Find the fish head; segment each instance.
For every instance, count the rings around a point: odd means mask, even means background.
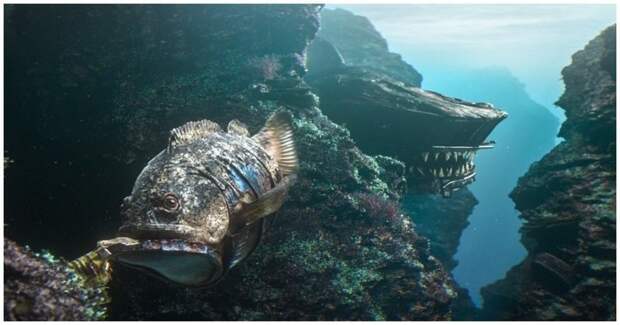
[[[222,192],[213,181],[200,172],[195,158],[186,151],[178,150],[171,152],[164,150],[149,162],[138,177],[130,196],[124,198],[121,208],[123,223],[119,230],[119,235],[137,239],[142,244],[115,256],[118,262],[146,271],[184,285],[198,285],[208,282],[222,272],[221,243],[228,230],[229,222],[229,213],[227,204]]]

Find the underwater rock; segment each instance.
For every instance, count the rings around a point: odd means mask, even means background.
[[[308,52],[308,62],[330,62],[327,69],[317,64],[309,65],[305,79],[316,91],[320,98],[321,110],[333,120],[349,129],[357,144],[366,152],[392,156],[407,163],[407,173],[411,189],[423,193],[439,193],[445,196],[474,181],[475,177],[474,158],[477,150],[493,146],[484,142],[489,133],[506,117],[506,113],[488,104],[468,102],[418,88],[419,84],[404,82],[399,74],[403,69],[386,69],[376,59],[389,54],[386,43],[366,18],[340,10],[322,12],[322,19],[326,22],[319,32],[325,39],[311,45]],[[368,33],[380,38],[382,46],[374,46],[374,41],[361,41]],[[355,59],[348,59],[347,52],[355,53]],[[345,65],[340,63],[341,52]],[[333,15],[340,18],[329,18]],[[314,71],[313,66],[320,70]]]
[[[424,162],[421,153],[434,144],[441,144],[440,137],[447,134],[451,137],[466,138],[454,133],[462,130],[461,121],[479,107],[485,114],[488,105],[469,103],[412,87],[420,83],[409,81],[400,74],[408,70],[404,67],[393,69],[386,67],[387,57],[398,55],[388,52],[387,44],[368,19],[340,9],[331,11],[326,9],[321,12],[322,25],[316,38],[310,45],[307,52],[308,72],[304,79],[316,89],[320,96],[321,109],[331,118],[347,127],[358,144],[366,151],[391,155],[406,162],[408,167],[408,183],[411,189],[421,193],[410,193],[403,200],[405,213],[410,214],[416,226],[416,231],[431,240],[431,253],[439,259],[447,270],[451,270],[457,265],[453,258],[456,251],[461,233],[468,224],[467,220],[477,202],[471,193],[466,188],[455,192],[449,200],[428,192],[437,192],[438,182],[429,182],[433,171],[427,168],[437,159],[446,162],[446,153],[428,154]],[[474,318],[475,308],[466,290],[458,287],[459,294],[452,309],[455,316],[462,320]],[[471,176],[473,172],[473,162],[471,173],[465,173],[465,166],[446,167],[441,171],[444,177]],[[467,157],[462,153],[451,155],[450,162],[465,162],[474,159],[473,153],[466,152]],[[473,144],[478,145],[492,128],[483,130]],[[489,108],[489,115],[504,116],[502,112]],[[430,123],[427,117],[434,113],[438,118]],[[411,67],[397,56],[400,64]],[[329,41],[319,38],[323,34]],[[394,123],[403,127],[395,129]],[[420,171],[424,172],[428,175],[419,175]]]
[[[532,267],[533,277],[537,279],[541,284],[551,290],[555,289],[562,290],[570,289],[574,283],[572,267],[561,259],[549,253],[539,253],[533,260]]]
[[[461,189],[453,194],[451,198],[447,199],[437,195],[429,194],[409,194],[403,201],[403,209],[410,214],[416,226],[416,231],[423,236],[429,238],[431,245],[431,252],[435,256],[443,263],[447,270],[452,271],[458,264],[454,257],[457,251],[462,232],[469,224],[468,219],[478,202],[472,193],[467,189]]]
[[[106,294],[100,289],[85,288],[81,286],[77,275],[70,270],[64,263],[56,259],[49,253],[36,254],[10,240],[5,238],[4,243],[4,320],[57,321],[66,320],[95,320],[102,319],[105,315],[105,309],[103,305]]]
[[[510,270],[505,279],[483,288],[484,305],[483,313],[487,319],[570,320],[615,320],[616,265],[615,260],[616,253],[615,176],[616,165],[615,150],[615,129],[616,99],[615,64],[608,59],[615,56],[616,25],[606,29],[572,57],[572,63],[561,71],[567,88],[557,103],[566,111],[567,119],[562,126],[560,133],[566,140],[530,168],[526,175],[522,177],[511,195],[524,221],[522,241],[529,254],[525,261]]]
[[[485,175],[493,175],[495,179],[502,177],[506,183],[502,187],[502,192],[512,190],[518,178],[526,172],[532,162],[539,160],[556,145],[556,137],[560,124],[558,120],[549,109],[533,100],[526,91],[525,86],[510,70],[504,67],[487,67],[452,73],[449,78],[442,78],[441,83],[442,90],[454,97],[465,98],[469,100],[492,103],[508,113],[509,117],[500,123],[493,131],[491,137],[497,143],[492,152],[493,166],[488,163],[483,166],[478,165],[479,168],[485,168]],[[515,133],[529,135],[526,137],[514,137]],[[497,165],[497,172],[493,167]],[[508,163],[511,167],[507,170]]]
[[[169,130],[191,120],[207,118],[222,125],[235,118],[248,125],[250,132],[255,134],[272,112],[282,108],[291,112],[300,165],[299,178],[281,209],[271,217],[263,241],[253,254],[215,286],[207,288],[182,288],[158,281],[120,265],[113,265],[108,319],[164,320],[168,319],[261,320],[356,320],[360,319],[425,320],[451,319],[450,307],[457,294],[452,278],[430,252],[428,240],[417,234],[408,216],[399,211],[387,215],[369,210],[360,197],[374,197],[383,205],[399,199],[407,188],[404,163],[389,157],[365,155],[355,144],[348,130],[332,122],[318,108],[318,98],[301,78],[305,72],[305,49],[318,29],[318,5],[261,5],[142,6],[61,6],[47,12],[32,6],[14,8],[13,21],[24,29],[10,36],[15,45],[26,34],[29,39],[39,32],[50,39],[67,39],[67,44],[59,45],[49,41],[34,43],[52,47],[50,51],[30,55],[37,58],[9,61],[19,63],[11,76],[20,82],[10,83],[18,95],[9,102],[16,107],[34,103],[26,99],[27,90],[43,84],[39,89],[49,89],[55,79],[18,79],[15,72],[31,62],[35,73],[49,76],[51,68],[71,71],[65,90],[33,95],[54,109],[34,105],[28,116],[46,112],[47,121],[32,121],[43,128],[25,138],[28,143],[37,143],[53,129],[63,129],[64,139],[83,131],[89,145],[76,147],[84,156],[66,150],[55,154],[66,161],[73,160],[87,176],[104,164],[107,180],[89,179],[88,186],[101,187],[100,197],[115,197],[89,203],[108,214],[59,214],[54,221],[73,225],[63,233],[74,234],[86,215],[89,221],[101,217],[107,226],[89,225],[86,237],[68,242],[51,235],[38,244],[55,246],[66,254],[77,249],[87,253],[98,239],[112,237],[120,224],[118,205],[142,166],[167,143]],[[73,61],[53,62],[67,52],[74,58],[87,56],[92,66],[106,65],[94,75],[109,87],[97,90],[97,103],[74,100],[92,90],[92,84],[74,79],[92,75],[81,69],[69,70]],[[62,110],[71,103],[92,109],[93,118],[72,110],[75,116]],[[33,230],[19,224],[9,230],[23,238],[31,238]],[[74,197],[61,192],[58,200],[75,201],[91,191]],[[45,28],[50,21],[58,26],[62,38]],[[96,157],[99,164],[81,164],[86,154]],[[53,187],[43,184],[40,189],[55,194]],[[56,64],[35,65],[37,59]],[[14,155],[25,157],[29,153],[21,150]],[[90,33],[73,28],[77,23]],[[37,25],[26,24],[34,16]],[[17,193],[28,196],[27,187]],[[51,148],[62,145],[53,141]],[[77,179],[78,186],[87,179]],[[28,52],[21,47],[16,53]]]
[[[331,43],[320,38],[316,37],[309,46],[307,50],[307,60],[306,67],[308,71],[307,76],[310,76],[314,74],[319,75],[337,70],[342,69],[346,66],[343,57]]]
[[[389,52],[387,42],[375,28],[368,18],[354,14],[346,10],[338,8],[333,10],[325,9],[320,12],[321,27],[317,35],[317,40],[322,39],[333,45],[342,56],[346,65],[361,67],[390,76],[395,79],[404,83],[409,86],[420,87],[423,77],[415,68],[403,60],[399,54]]]
[[[459,264],[454,258],[457,251],[462,233],[469,224],[469,218],[478,202],[476,198],[467,188],[456,191],[450,198],[445,198],[435,194],[407,194],[402,201],[402,209],[410,215],[415,225],[416,232],[429,239],[431,247],[431,254],[439,259],[446,269],[451,272]],[[478,310],[471,299],[468,290],[457,285],[458,298],[452,304],[453,320],[476,320]]]

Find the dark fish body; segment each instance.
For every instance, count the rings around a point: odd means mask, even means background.
[[[114,255],[114,260],[183,285],[207,285],[219,280],[226,272],[247,257],[259,243],[263,230],[264,217],[276,211],[282,204],[297,167],[297,161],[290,125],[290,115],[281,111],[271,116],[262,130],[251,138],[244,126],[235,120],[230,122],[226,133],[215,123],[206,120],[188,123],[171,131],[170,144],[150,161],[137,178],[131,195],[124,200],[122,211],[125,220],[119,231],[120,235],[137,239],[141,243]]]

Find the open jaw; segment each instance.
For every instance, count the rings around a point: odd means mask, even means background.
[[[427,151],[422,151],[410,164],[409,169],[409,173],[418,183],[426,185],[424,191],[440,193],[445,197],[449,197],[451,193],[475,181],[476,176],[474,159],[478,150],[493,148],[493,143],[492,142],[474,146],[433,146]]]
[[[406,85],[380,73],[357,67],[346,66],[330,72],[317,73],[307,80],[319,95],[321,109],[331,120],[346,126],[358,146],[367,154],[391,156],[404,162],[407,167],[407,181],[410,191],[416,193],[437,193],[447,196],[454,191],[474,181],[475,175],[474,157],[477,150],[492,148],[492,143],[485,143],[486,139],[500,122],[507,118],[508,114],[488,103],[472,102],[446,96],[435,92]]]
[[[119,252],[115,253],[114,260],[128,267],[138,270],[169,282],[186,286],[202,286],[213,282],[219,279],[223,273],[222,259],[218,251],[205,244],[190,242],[178,239],[160,239],[158,240],[143,240],[140,244]]]

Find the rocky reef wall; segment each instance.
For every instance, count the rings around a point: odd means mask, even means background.
[[[437,130],[447,137],[465,139],[470,133],[454,134],[464,128],[463,117],[457,118],[449,114],[460,110],[473,111],[480,109],[476,104],[449,98],[439,94],[420,90],[421,75],[397,54],[389,52],[387,42],[367,18],[342,9],[321,11],[321,28],[307,51],[308,72],[305,79],[321,97],[321,110],[335,121],[349,128],[356,143],[366,151],[394,156],[406,163],[410,176],[414,175],[421,151],[435,144],[445,144],[446,139],[431,133]],[[426,180],[408,176],[409,193],[402,199],[402,206],[415,223],[417,232],[430,239],[431,253],[439,259],[447,270],[451,271],[458,263],[452,258],[456,252],[462,232],[468,226],[468,219],[478,201],[467,188],[461,189],[448,198],[425,192]],[[466,289],[459,289],[459,296],[453,308],[456,319],[472,319],[475,311]],[[438,115],[437,120],[427,120],[428,115]],[[434,131],[422,129],[428,126]],[[422,130],[415,134],[414,129]],[[471,105],[464,107],[457,104]]]
[[[324,23],[319,34],[325,37],[316,39],[307,50],[308,71],[305,80],[321,98],[320,109],[335,122],[345,125],[360,148],[369,153],[387,155],[403,161],[407,166],[407,176],[411,190],[420,193],[438,193],[446,196],[474,181],[475,174],[474,157],[478,149],[498,123],[507,117],[506,113],[490,104],[469,102],[419,88],[419,84],[406,80],[401,73],[413,68],[398,56],[398,68],[393,68],[393,62],[386,58],[396,55],[388,51],[387,44],[368,19],[341,9],[323,12],[322,19]]]
[[[97,320],[105,315],[106,292],[100,288],[88,288],[81,285],[79,278],[64,262],[55,258],[50,252],[34,253],[29,249],[21,246],[10,240],[4,239],[4,321],[29,320],[44,321]]]
[[[397,201],[406,189],[404,164],[390,157],[365,155],[356,146],[346,129],[333,123],[318,109],[318,98],[301,80],[305,72],[305,49],[319,28],[318,5],[168,5],[68,6],[19,5],[12,8],[11,23],[7,28],[7,85],[7,148],[15,163],[6,171],[8,237],[71,258],[92,249],[97,240],[112,237],[119,225],[118,208],[121,198],[129,192],[133,181],[148,159],[166,146],[169,130],[189,120],[207,118],[223,124],[236,117],[256,132],[270,113],[282,107],[294,114],[294,132],[301,164],[299,179],[283,208],[270,219],[270,226],[262,244],[239,268],[233,270],[224,281],[209,289],[176,288],[120,267],[113,268],[108,319],[330,320],[345,319],[431,320],[449,319],[456,294],[453,281],[438,260],[430,253],[428,240],[416,233],[409,217],[400,211]]]
[[[454,259],[462,232],[466,228],[469,223],[468,219],[478,202],[474,195],[468,189],[463,189],[453,194],[451,198],[447,199],[438,195],[424,194],[408,194],[403,200],[403,209],[410,213],[415,223],[417,232],[428,238],[431,243],[431,251],[444,265],[450,271],[454,269],[458,263]]]
[[[559,133],[565,140],[531,168],[521,179],[511,195],[524,221],[522,229],[522,242],[529,252],[525,261],[510,270],[505,279],[483,288],[484,305],[483,317],[487,319],[524,320],[610,320],[616,319],[616,262],[616,181],[616,143],[615,139],[616,89],[615,79],[616,29],[615,25],[606,29],[583,49],[573,55],[571,64],[561,72],[567,89],[557,103],[565,110],[567,118]]]
[[[323,39],[335,45],[347,65],[362,67],[391,76],[395,79],[411,86],[420,87],[423,79],[422,75],[413,67],[402,59],[401,55],[389,51],[387,40],[378,32],[368,18],[354,14],[349,11],[341,9],[326,9],[321,12],[321,27],[317,35],[318,39]]]

